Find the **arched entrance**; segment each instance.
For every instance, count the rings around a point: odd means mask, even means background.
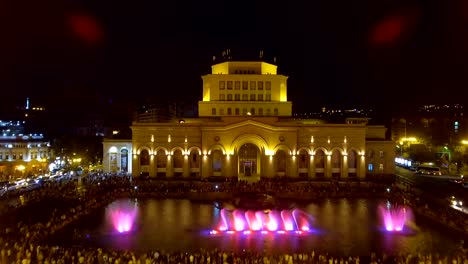
[[[259,176],[259,171],[260,166],[259,162],[260,152],[259,148],[255,145],[251,143],[246,143],[240,147],[238,154],[239,160],[238,164],[239,166],[239,177],[255,177]]]

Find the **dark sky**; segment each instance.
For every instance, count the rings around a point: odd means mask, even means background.
[[[265,58],[276,56],[279,72],[289,76],[288,95],[298,113],[326,105],[350,107],[366,105],[388,109],[414,104],[439,103],[464,103],[463,95],[468,83],[468,4],[462,0],[362,0],[270,1],[122,1],[111,0],[75,1],[46,0],[14,1],[0,2],[0,81],[3,105],[12,104],[29,96],[32,100],[67,107],[86,106],[87,102],[99,97],[110,97],[119,99],[140,99],[151,96],[166,100],[178,98],[183,101],[197,101],[201,99],[202,88],[201,75],[209,73],[212,56],[221,54],[222,50],[231,48],[233,57],[265,51]]]

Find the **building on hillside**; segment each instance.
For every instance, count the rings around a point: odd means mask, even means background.
[[[172,119],[165,122],[133,122],[131,145],[125,145],[113,140],[104,141],[104,169],[117,168],[109,165],[113,152],[118,156],[124,149],[131,156],[132,174],[136,176],[190,178],[227,177],[242,180],[256,181],[262,178],[287,177],[306,179],[359,179],[394,175],[395,142],[385,139],[386,127],[376,125],[369,125],[362,120],[339,124],[331,124],[319,119],[298,119],[292,117],[292,103],[287,100],[287,76],[278,74],[276,65],[260,61],[228,61],[213,65],[211,74],[203,75],[203,90],[202,99],[199,103],[199,113],[197,118]]]
[[[1,131],[0,140],[0,179],[5,180],[13,180],[17,178],[23,178],[43,174],[47,172],[47,168],[49,156],[49,151],[50,143],[44,138],[43,134],[24,134],[23,122],[17,121],[16,122],[10,121],[0,121],[0,127]]]

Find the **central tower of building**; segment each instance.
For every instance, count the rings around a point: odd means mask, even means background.
[[[228,61],[213,65],[211,74],[202,76],[203,82],[203,96],[202,101],[199,101],[199,117],[228,116],[275,116],[290,117],[292,114],[292,103],[287,100],[287,76],[277,74],[277,66],[269,63],[258,61]]]

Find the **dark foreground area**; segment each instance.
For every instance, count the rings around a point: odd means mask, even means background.
[[[219,246],[198,249],[165,250],[131,251],[92,246],[52,245],[51,239],[93,213],[121,197],[155,196],[151,198],[187,198],[190,193],[217,193],[224,194],[234,192],[238,194],[247,191],[263,191],[276,188],[283,193],[295,193],[299,196],[308,192],[321,193],[341,193],[336,184],[328,183],[319,188],[314,185],[296,183],[292,185],[286,184],[274,185],[238,183],[234,186],[228,183],[215,187],[207,183],[200,185],[189,183],[170,184],[161,182],[140,184],[125,177],[110,176],[103,178],[99,176],[95,178],[90,177],[80,187],[73,182],[54,183],[24,195],[21,203],[17,203],[14,208],[9,208],[2,216],[2,226],[0,260],[4,263],[14,263],[21,261],[28,263],[137,263],[193,263],[273,263],[320,263],[343,260],[349,263],[366,263],[372,261],[395,263],[408,263],[408,261],[452,263],[455,259],[459,264],[467,260],[466,246],[459,242],[452,252],[426,252],[417,250],[410,252],[406,251],[394,252],[390,255],[377,251],[356,255],[335,254],[315,248],[286,252],[268,252],[248,249],[240,251],[228,248],[223,249]],[[386,194],[388,186],[367,184],[360,186],[359,191],[365,196],[374,196],[403,199],[409,206],[420,206],[423,201],[415,200],[411,193],[401,192],[395,189]],[[49,198],[50,208],[42,208],[41,212],[30,210],[39,202]],[[25,208],[29,208],[31,215],[18,213]],[[344,219],[339,215],[335,215],[335,219]],[[359,243],[364,240],[354,242]]]

